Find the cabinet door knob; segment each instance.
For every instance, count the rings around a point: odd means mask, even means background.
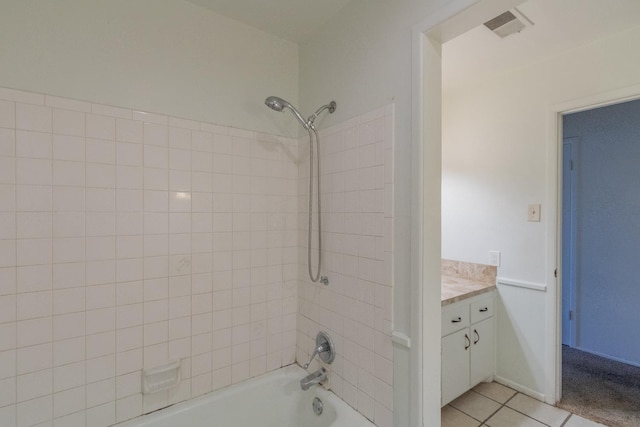
[[[465,339],[467,342],[467,344],[465,346],[465,350],[466,350],[470,347],[471,343],[471,342],[467,334],[465,334]]]
[[[461,317],[459,317],[456,319],[451,320],[452,323],[458,323],[462,321]]]
[[[480,339],[480,338],[479,334],[476,329],[474,329],[474,333],[476,337],[476,339],[474,341],[474,345],[478,343]]]
[[[488,307],[483,307],[485,308],[482,308],[478,311],[482,312],[486,312],[488,311]]]

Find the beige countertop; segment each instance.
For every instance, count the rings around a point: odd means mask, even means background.
[[[490,291],[496,288],[496,285],[491,283],[485,283],[477,281],[455,277],[445,276],[441,276],[441,305],[443,306],[451,304],[459,301],[468,298]]]

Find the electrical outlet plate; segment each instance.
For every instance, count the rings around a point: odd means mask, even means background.
[[[531,222],[540,222],[540,215],[541,205],[539,204],[532,204],[528,205],[528,221]]]
[[[498,267],[499,265],[500,267],[500,251],[489,251],[489,265]]]

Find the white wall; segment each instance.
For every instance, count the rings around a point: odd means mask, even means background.
[[[396,248],[395,283],[409,283],[409,260],[411,151],[411,42],[411,27],[421,21],[432,11],[445,2],[407,0],[390,2],[355,0],[347,6],[307,43],[301,46],[300,55],[301,103],[305,109],[311,110],[335,98],[338,104],[337,111],[325,120],[326,124],[338,123],[393,102],[396,110],[394,163],[396,176],[395,211]],[[396,310],[394,321],[397,330],[409,331],[409,310]],[[397,286],[393,293],[398,307],[409,307],[408,286]]]
[[[297,143],[274,135],[298,135],[298,124],[289,116],[266,109],[262,100],[271,93],[298,102],[298,46],[179,0],[103,1],[0,1],[0,164],[0,277],[0,424],[10,426],[52,422],[62,425],[109,425],[294,362],[295,352],[297,252]],[[173,391],[141,396],[139,369],[180,357],[184,381]]]
[[[297,141],[223,126],[38,94],[0,88],[0,391],[0,425],[9,427],[41,424],[107,426],[290,364],[295,360],[298,231],[297,226]],[[159,366],[171,360],[181,360],[182,382],[171,390],[142,395],[140,370]]]
[[[264,97],[274,94],[283,97],[295,104],[298,100],[298,47],[294,44],[219,15],[184,0],[101,1],[97,0],[24,1],[18,0],[1,0],[0,5],[0,54],[4,60],[0,71],[0,86],[143,110],[259,131],[292,136],[297,135],[298,129],[291,117],[275,114],[263,105]]]
[[[488,250],[501,250],[502,262],[498,272],[501,277],[547,286],[547,292],[556,292],[555,284],[546,281],[556,265],[546,265],[547,247],[553,247],[545,235],[549,221],[556,221],[543,203],[555,196],[555,183],[547,183],[547,170],[554,166],[547,163],[549,129],[548,120],[551,106],[638,84],[640,80],[640,58],[635,53],[640,42],[640,28],[634,28],[528,67],[504,73],[480,85],[445,94],[443,105],[443,258],[486,263]],[[548,393],[548,381],[555,375],[544,362],[548,350],[545,325],[548,314],[555,308],[545,293],[501,288],[502,306],[499,321],[509,324],[499,326],[498,341],[498,375],[536,393]],[[527,222],[526,215],[528,203],[542,203],[542,223]],[[536,311],[516,309],[527,297]]]
[[[640,365],[640,340],[629,336],[629,330],[621,325],[640,324],[640,312],[637,308],[640,292],[635,265],[637,255],[640,251],[640,228],[638,224],[638,211],[640,204],[640,195],[637,184],[640,180],[640,170],[637,163],[640,156],[640,124],[637,119],[640,115],[640,100],[564,116],[563,124],[563,137],[577,137],[577,155],[573,169],[576,182],[576,277],[577,283],[575,320],[577,333],[576,346],[588,351]]]
[[[369,1],[354,0],[300,49],[300,99],[304,110],[312,110],[334,98],[338,104],[337,111],[324,121],[328,125],[339,123],[391,103],[395,104],[394,143],[394,226],[393,329],[411,336],[411,173],[412,43],[411,28],[447,2],[434,0]],[[409,389],[412,380],[409,371],[409,351],[396,345],[394,351],[394,425],[411,425],[409,420],[410,408]],[[439,401],[439,396],[432,396],[434,402]],[[412,410],[417,413],[415,405]]]

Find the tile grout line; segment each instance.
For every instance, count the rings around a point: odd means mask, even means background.
[[[563,422],[560,427],[564,427],[572,417],[574,415],[573,413],[569,413],[569,415]]]
[[[475,420],[481,422],[480,427],[485,426],[487,421],[505,407],[548,427],[552,427],[550,425],[528,415],[506,405],[517,396],[522,393],[516,391],[512,397],[508,398],[503,404],[495,400],[490,397],[478,392],[474,390],[470,390],[492,401],[500,404],[501,406],[482,421],[461,410],[453,406],[451,407],[461,412]],[[569,412],[569,415],[565,419],[559,427],[564,427],[573,414]]]
[[[482,421],[482,425],[485,425],[486,422],[506,406],[506,404],[510,401],[516,396],[518,395],[518,392],[516,392],[508,399],[503,403],[501,403],[501,406],[484,420]],[[491,400],[494,400],[490,398],[488,398],[490,397],[485,396],[486,397]],[[484,396],[482,393],[478,393],[483,396]],[[495,401],[499,404],[500,402]]]
[[[489,419],[499,411],[503,407],[506,402],[502,403],[472,389],[470,391],[499,404],[501,405],[497,410],[493,412],[487,417],[483,420],[474,417],[461,409],[458,408],[454,406],[449,403],[448,406],[450,406],[460,412],[475,420],[480,422],[482,426]],[[511,400],[514,396],[510,397],[507,401]]]
[[[525,416],[538,422],[546,426],[551,427],[550,425],[538,419],[532,417],[514,408],[510,407],[507,407],[510,409]],[[563,427],[571,416],[575,414],[572,413],[567,411],[568,415],[560,425],[560,427]],[[505,401],[505,405],[519,394],[521,394],[524,396],[528,396],[522,393],[518,392],[513,396],[513,397],[506,402]],[[560,409],[555,406],[547,404],[543,402],[539,402],[541,403],[549,406],[553,408]]]

